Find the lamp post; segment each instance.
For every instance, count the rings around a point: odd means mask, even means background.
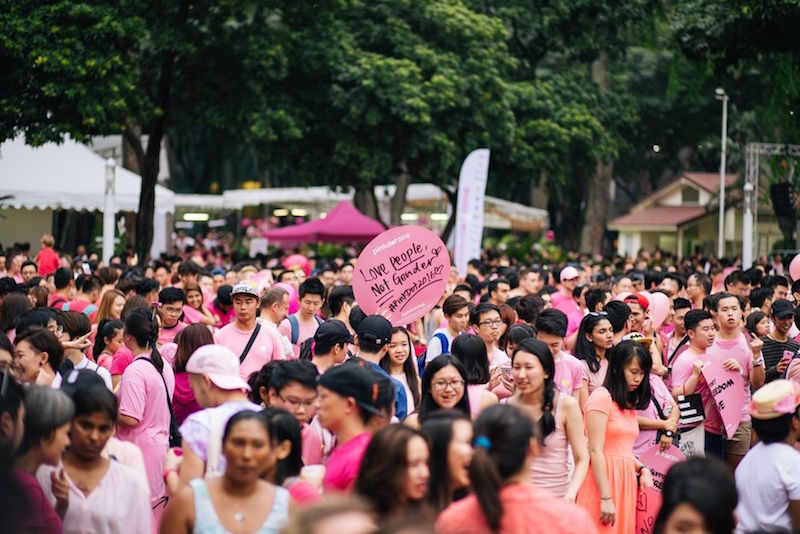
[[[116,161],[110,158],[106,160],[105,169],[104,207],[103,218],[103,234],[102,257],[104,264],[108,265],[113,254],[114,250],[114,237],[115,215],[114,197],[115,181],[115,169]]]
[[[744,207],[742,231],[743,231],[742,240],[742,269],[747,269],[751,267],[753,260],[753,248],[752,244],[753,236],[753,216],[752,205],[754,186],[750,182],[744,184]]]
[[[719,202],[719,219],[717,256],[721,259],[724,255],[724,224],[725,202],[725,185],[726,163],[727,125],[727,106],[729,97],[723,88],[719,87],[715,91],[715,99],[722,101],[722,121],[721,144],[720,177]]]

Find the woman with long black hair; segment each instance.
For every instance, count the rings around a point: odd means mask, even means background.
[[[476,418],[481,411],[487,407],[498,403],[498,396],[488,389],[491,375],[489,361],[484,342],[478,336],[469,334],[461,334],[452,341],[452,354],[464,365],[466,372],[467,394],[470,404],[471,418]]]
[[[175,378],[171,367],[164,362],[156,347],[159,327],[152,311],[146,308],[136,308],[125,318],[124,344],[131,350],[134,360],[125,369],[120,383],[119,394],[120,399],[117,436],[121,440],[132,442],[140,448],[144,459],[155,520],[159,519],[166,503],[167,490],[163,477],[164,458],[170,446],[171,399],[175,384]]]
[[[530,484],[530,470],[539,448],[536,427],[530,417],[514,406],[500,404],[485,409],[475,422],[473,443],[475,448],[469,471],[473,493],[463,499],[452,504],[440,514],[436,524],[437,532],[444,534],[469,533],[480,534],[493,532],[539,534],[554,534],[595,531],[591,520],[583,509]]]
[[[456,358],[447,353],[434,358],[426,367],[422,379],[422,390],[420,403],[416,411],[405,418],[404,423],[414,428],[418,428],[430,414],[442,409],[456,409],[470,417],[470,404],[466,389],[467,372],[462,363]]]
[[[512,370],[517,391],[507,402],[517,406],[530,416],[538,425],[543,446],[531,466],[531,483],[573,503],[588,471],[589,458],[584,435],[583,420],[577,400],[573,397],[556,390],[554,381],[555,365],[550,348],[540,340],[524,339],[512,356]],[[570,479],[570,450],[574,466]]]
[[[464,413],[456,410],[440,410],[427,417],[420,430],[428,441],[430,446],[430,458],[429,462],[430,478],[428,493],[428,502],[437,513],[467,494],[469,486],[469,468],[473,455],[472,439],[473,435],[472,423]]]
[[[628,339],[615,346],[608,359],[608,370],[603,387],[599,387],[590,395],[585,408],[585,416],[590,458],[591,476],[587,476],[578,494],[577,503],[584,507],[595,521],[598,532],[626,534],[635,531],[637,488],[653,487],[652,474],[633,454],[633,446],[639,433],[637,410],[644,410],[652,400],[649,379],[652,361],[649,351],[643,344]]]
[[[410,334],[404,327],[395,327],[392,331],[392,336],[387,353],[380,361],[380,366],[390,375],[403,385],[406,393],[407,403],[407,409],[410,414],[420,402],[420,389],[421,381],[412,355],[414,347]]]
[[[596,388],[602,386],[606,376],[608,365],[607,355],[613,347],[613,331],[612,326],[605,312],[590,312],[582,320],[579,328],[574,351],[574,356],[580,360],[583,366],[583,383],[579,397],[580,407],[584,408],[588,398]]]

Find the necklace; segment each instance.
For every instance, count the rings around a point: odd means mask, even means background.
[[[241,512],[235,512],[234,515],[234,519],[238,522],[243,522],[245,519],[245,515]]]

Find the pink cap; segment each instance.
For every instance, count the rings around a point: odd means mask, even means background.
[[[560,281],[562,282],[573,279],[579,277],[579,273],[577,269],[571,266],[567,266],[560,272]]]
[[[241,377],[239,371],[239,359],[230,349],[222,345],[212,344],[199,347],[190,357],[186,365],[186,373],[204,375],[216,386],[224,390],[251,390],[248,385]]]

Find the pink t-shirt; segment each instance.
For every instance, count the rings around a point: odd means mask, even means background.
[[[666,418],[669,417],[671,409],[675,409],[672,395],[660,377],[650,372],[649,378],[652,396],[659,405]],[[648,430],[640,429],[639,434],[634,444],[633,449],[634,455],[639,456],[654,444],[657,435],[657,431],[652,429]],[[638,410],[637,415],[652,419],[661,419],[655,405],[652,400],[645,410]]]
[[[579,310],[579,306],[571,295],[565,295],[559,291],[551,294],[551,300],[552,308],[559,310],[566,314],[568,318],[575,310]]]
[[[158,339],[158,344],[163,345],[169,343],[173,343],[174,339],[178,333],[184,329],[188,325],[180,320],[177,324],[169,328],[163,327],[160,331]]]
[[[580,324],[585,316],[584,311],[579,308],[575,308],[568,316],[568,325],[566,335],[566,337],[570,337],[573,334],[579,330]]]
[[[565,351],[561,351],[559,360],[555,362],[554,384],[557,390],[568,395],[572,395],[574,390],[578,390],[582,387],[583,367],[580,360]]]
[[[333,491],[349,491],[353,484],[360,468],[361,461],[372,436],[368,431],[356,436],[346,443],[338,446],[332,451],[326,467],[326,472],[323,481],[323,487],[326,492]]]
[[[207,305],[208,310],[220,320],[219,326],[223,327],[231,323],[234,319],[234,311],[232,307],[227,313],[215,307],[213,301],[209,301]]]
[[[317,319],[312,317],[311,321],[303,321],[298,312],[295,316],[298,321],[298,339],[292,345],[295,358],[299,356],[300,345],[307,339],[313,337],[319,325]],[[288,318],[282,321],[278,328],[279,332],[291,341],[291,325]]]
[[[579,360],[582,370],[582,380],[587,382],[588,388],[588,394],[591,395],[595,389],[603,385],[606,377],[608,366],[608,360],[604,358],[603,360],[600,360],[600,366],[598,370],[593,372],[590,369],[587,362],[583,360]]]
[[[321,437],[311,425],[304,423],[301,428],[302,452],[303,465],[313,465],[322,463],[323,451],[323,445]]]
[[[254,372],[259,371],[263,365],[271,361],[284,359],[281,347],[281,343],[276,331],[262,326],[246,357],[240,366],[240,375],[245,381]],[[213,335],[215,343],[223,345],[230,349],[237,357],[242,354],[254,330],[243,331],[238,329],[235,321],[219,330]]]
[[[113,356],[113,358],[110,369],[112,376],[118,375],[122,375],[127,367],[134,360],[131,350],[126,345],[122,345]]]
[[[742,410],[742,422],[747,422],[751,420],[749,409],[749,404],[751,399],[750,386],[750,376],[752,369],[752,351],[745,335],[741,332],[734,340],[724,340],[717,336],[712,346],[706,351],[717,354],[721,361],[732,358],[736,359],[741,368],[740,373],[743,378],[743,388],[745,401]]]
[[[577,532],[584,534],[592,534],[598,531],[597,527],[584,509],[531,484],[515,484],[505,485],[500,491],[500,500],[503,507],[503,511],[498,532],[505,533],[550,534],[569,534]],[[436,531],[442,534],[489,534],[494,532],[488,525],[475,495],[473,494],[453,503],[440,514],[436,522]]]
[[[119,413],[139,420],[139,424],[135,426],[117,425],[117,439],[131,442],[139,447],[144,459],[150,491],[151,501],[155,502],[167,493],[163,479],[163,461],[169,447],[169,434],[170,416],[167,403],[167,388],[171,398],[175,383],[173,371],[168,365],[164,365],[161,376],[157,369],[142,358],[149,358],[150,354],[142,354],[129,364],[123,373],[118,394],[120,399]]]
[[[699,359],[706,362],[715,360],[720,356],[706,352],[698,355],[691,347],[678,356],[674,362],[672,368],[672,379],[673,389],[678,386],[685,384],[692,375],[693,363]],[[695,392],[700,394],[702,399],[705,413],[705,418],[704,427],[706,431],[718,435],[722,435],[723,431],[722,420],[707,384],[702,374],[701,374],[698,380]]]

